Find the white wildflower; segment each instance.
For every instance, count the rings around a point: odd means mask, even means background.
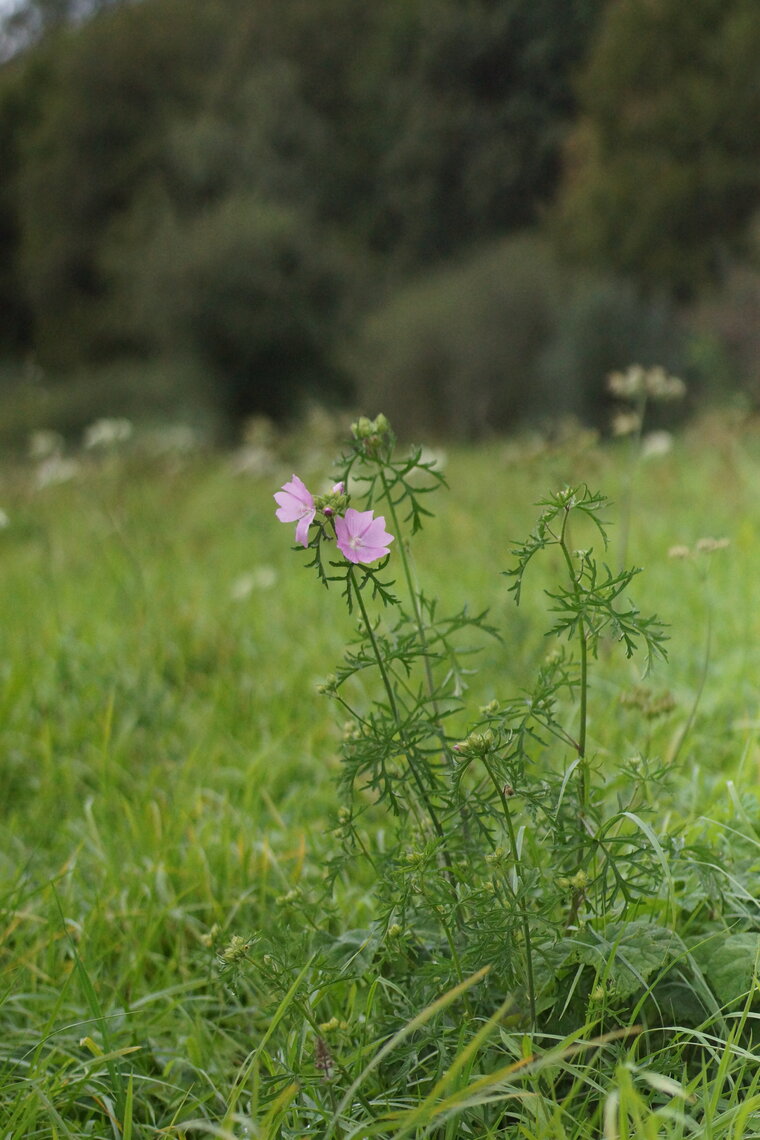
[[[662,456],[670,452],[673,446],[673,437],[671,433],[667,431],[662,430],[649,433],[643,438],[641,449],[641,455],[642,459],[647,459]]]
[[[64,442],[63,438],[59,433],[49,430],[36,430],[29,436],[28,453],[31,460],[39,462],[49,458],[54,455],[60,455],[63,450]]]
[[[84,434],[83,445],[86,450],[103,449],[111,448],[123,443],[130,439],[134,430],[131,422],[124,418],[104,418],[96,421],[87,427]]]
[[[254,591],[266,591],[272,589],[277,584],[278,576],[274,567],[267,565],[260,565],[253,570],[236,578],[230,589],[230,595],[233,601],[245,601]]]
[[[639,430],[641,423],[641,418],[637,412],[631,411],[620,411],[613,416],[612,423],[612,432],[614,436],[621,437],[635,433]]]
[[[40,464],[36,471],[35,484],[38,490],[51,486],[67,482],[76,477],[80,471],[80,465],[76,460],[57,455],[52,455]]]

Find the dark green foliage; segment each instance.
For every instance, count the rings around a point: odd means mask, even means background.
[[[580,86],[583,116],[569,151],[569,170],[561,208],[569,247],[601,264],[629,274],[649,285],[667,286],[687,295],[722,268],[726,250],[743,241],[748,221],[760,204],[760,166],[757,159],[757,124],[760,119],[760,9],[754,0],[673,0],[623,0],[606,6]]]
[[[330,360],[330,348],[341,307],[341,291],[346,279],[345,259],[329,234],[316,230],[299,211],[251,196],[229,195],[186,222],[168,216],[154,234],[132,278],[137,329],[168,357],[186,351],[201,364],[216,391],[219,405],[233,420],[258,411],[282,420],[296,411],[298,398],[310,393],[338,397],[347,395],[347,382]]]
[[[366,320],[355,343],[353,359],[365,402],[374,401],[393,409],[405,433],[472,438],[508,429],[541,407],[540,360],[551,335],[562,293],[563,275],[547,248],[533,240],[513,239],[489,247],[398,292]]]
[[[79,6],[34,1],[24,7],[28,38],[48,29],[39,45],[14,59],[0,76],[0,138],[10,158],[0,181],[0,241],[4,251],[5,350],[32,351],[44,367],[57,373],[99,368],[120,357],[137,363],[158,353],[192,358],[193,369],[206,370],[223,409],[234,416],[256,410],[282,416],[302,391],[345,393],[340,347],[346,325],[368,302],[431,262],[532,220],[555,186],[559,147],[574,107],[570,76],[581,58],[601,0],[514,0],[498,6],[484,0],[407,0],[374,7],[348,0],[315,5],[304,0],[163,0]],[[481,412],[471,430],[482,430]]]
[[[125,333],[112,319],[113,299],[103,261],[116,224],[148,181],[157,178],[165,133],[174,117],[204,96],[198,81],[198,65],[213,58],[219,46],[218,27],[212,17],[214,6],[188,21],[186,4],[174,0],[154,4],[125,6],[92,21],[76,34],[68,33],[58,41],[38,102],[36,121],[20,143],[21,163],[18,180],[18,213],[21,236],[19,266],[34,326],[35,348],[42,362],[58,368],[99,361],[123,350]]]
[[[601,399],[606,376],[636,361],[646,367],[660,365],[680,376],[686,374],[690,380],[703,378],[705,370],[695,366],[687,333],[678,310],[668,298],[657,294],[645,296],[629,280],[604,275],[596,276],[584,273],[573,277],[572,286],[557,309],[551,338],[542,356],[540,372],[545,390],[555,394],[560,405],[569,406],[585,421],[607,426],[608,408]]]
[[[130,1],[126,0],[22,0],[22,2],[10,5],[0,16],[0,56],[9,55],[24,49],[44,35],[59,27],[89,18],[101,9]]]
[[[523,227],[537,218],[540,205],[552,195],[556,181],[560,143],[575,106],[571,77],[580,61],[601,4],[598,0],[507,0],[498,4],[489,0],[395,0],[381,8],[373,70],[364,88],[368,98],[381,100],[373,123],[377,165],[370,237],[373,245],[412,265],[433,261],[493,234]]]
[[[514,429],[516,425],[573,414],[606,427],[606,409],[602,398],[607,374],[636,360],[665,363],[674,370],[682,370],[687,360],[686,339],[673,306],[662,300],[642,298],[631,285],[618,279],[573,274],[559,262],[545,242],[524,235],[492,244],[404,288],[365,318],[347,359],[359,378],[359,390],[366,404],[372,400],[394,409],[405,434],[471,439]]]
[[[687,293],[721,264],[727,247],[741,242],[760,193],[753,139],[760,109],[756,62],[760,49],[760,19],[755,1],[619,0],[392,0],[375,6],[351,0],[146,0],[135,3],[27,0],[22,14],[28,46],[0,71],[0,354],[33,356],[50,372],[67,376],[171,355],[208,378],[207,390],[227,416],[259,411],[279,416],[296,406],[301,393],[347,395],[351,371],[363,392],[378,392],[410,430],[473,437],[510,428],[521,419],[575,414],[598,419],[604,375],[635,360],[680,370],[689,357],[669,306],[655,289],[647,301],[617,273],[667,292]],[[555,197],[563,152],[567,175],[554,231],[573,254],[597,263],[601,276],[575,280],[539,245],[503,245],[506,236],[541,224]],[[347,333],[362,328],[357,351],[346,351]]]

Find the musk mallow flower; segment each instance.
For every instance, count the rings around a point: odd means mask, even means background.
[[[284,484],[281,490],[273,496],[278,504],[276,515],[277,519],[284,523],[296,522],[295,541],[306,547],[308,543],[308,530],[315,517],[316,511],[313,496],[299,477],[293,473],[292,480]]]
[[[346,559],[353,563],[369,564],[378,560],[389,553],[389,544],[394,541],[394,537],[385,531],[385,520],[383,516],[375,518],[372,510],[362,512],[348,507],[344,516],[335,518],[335,529],[337,545]]]

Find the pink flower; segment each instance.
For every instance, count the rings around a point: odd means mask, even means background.
[[[349,507],[344,516],[335,518],[335,527],[337,544],[342,553],[350,562],[368,564],[376,561],[389,553],[389,544],[394,541],[394,537],[385,531],[385,519],[381,516],[375,519],[373,510],[361,512]]]
[[[283,523],[297,522],[295,537],[296,541],[306,547],[308,543],[308,530],[315,517],[316,512],[313,497],[299,477],[294,474],[291,481],[286,483],[274,497],[279,506],[276,512],[276,517]]]

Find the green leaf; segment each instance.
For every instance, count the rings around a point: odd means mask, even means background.
[[[685,947],[679,936],[670,929],[642,919],[626,923],[610,923],[603,934],[593,931],[586,932],[585,936],[576,940],[579,947],[579,959],[597,967],[601,976],[606,976],[618,997],[628,998],[646,988],[652,978],[666,967],[669,961],[679,959],[685,954]]]
[[[724,1005],[731,1005],[744,998],[751,988],[757,974],[760,957],[760,932],[745,932],[725,935],[721,932],[693,946],[691,952],[694,958],[720,1003]]]
[[[641,993],[669,963],[684,958],[686,949],[680,937],[671,930],[643,919],[630,922],[608,924],[603,933],[589,928],[572,938],[562,939],[551,948],[542,951],[544,971],[539,967],[540,980],[548,982],[551,975],[578,964],[585,964],[595,968],[598,977],[607,981],[617,997],[625,999]]]

